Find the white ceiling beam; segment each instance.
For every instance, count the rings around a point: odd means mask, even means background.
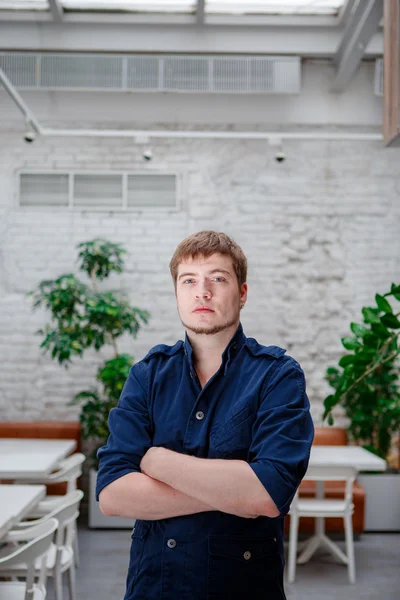
[[[266,140],[280,143],[284,140],[322,140],[341,141],[345,140],[358,141],[382,141],[383,137],[382,133],[359,133],[351,131],[342,131],[338,132],[326,131],[322,131],[317,129],[305,131],[236,131],[170,130],[132,130],[82,129],[60,129],[46,128],[42,127],[40,133],[45,136],[86,137],[109,138],[109,137],[134,139],[135,138],[146,138],[151,139],[156,138],[167,139],[171,138],[196,139],[239,139]]]
[[[196,25],[198,20],[197,13],[178,14],[168,13],[141,13],[101,12],[69,11],[63,13],[63,22],[70,23],[107,24],[111,23],[132,24],[177,25],[183,24]],[[336,27],[340,24],[338,16],[324,15],[233,15],[228,15],[209,14],[204,16],[205,24],[212,26],[216,25],[235,26],[255,26],[263,27],[267,26],[284,27],[302,26],[309,27]],[[52,15],[47,11],[12,11],[0,9],[0,21],[39,22],[45,22],[52,21]]]
[[[359,35],[363,26],[371,12],[369,7],[372,4],[381,2],[382,6],[382,15],[383,13],[383,0],[371,0],[361,2],[360,0],[350,0],[349,4],[349,8],[351,8],[346,20],[344,32],[339,46],[335,54],[333,61],[336,66],[339,66],[351,43],[355,35]]]
[[[48,0],[49,4],[49,6],[54,22],[59,23],[63,21],[64,11],[62,5],[61,5],[59,0]]]
[[[198,25],[203,25],[205,20],[205,0],[197,0],[196,12],[197,22]]]
[[[339,12],[338,19],[341,25],[345,24],[355,7],[359,0],[347,0],[342,6]]]
[[[64,22],[57,25],[48,22],[24,23],[14,22],[11,28],[9,23],[0,21],[0,49],[12,51],[94,52],[179,53],[221,53],[279,55],[297,55],[305,57],[315,57],[330,58],[334,55],[343,33],[340,28],[324,27],[218,27],[201,26],[193,36],[193,28],[185,26],[169,26],[105,24],[77,24],[73,27]],[[369,57],[383,56],[383,34],[380,30],[372,38],[364,54]]]
[[[5,89],[17,106],[24,116],[26,123],[31,127],[38,133],[42,133],[42,129],[38,121],[35,116],[24,101],[3,70],[0,67],[0,81]]]
[[[349,17],[341,42],[337,50],[334,58],[334,62],[337,66],[336,76],[332,86],[331,91],[336,92],[342,92],[346,87],[353,77],[359,66],[369,43],[372,38],[377,31],[383,15],[383,0],[360,0],[355,9]]]
[[[24,102],[19,94],[2,70],[0,68],[0,81],[23,114],[28,125],[41,136],[73,137],[122,138],[134,139],[139,138],[181,138],[190,139],[194,138],[201,139],[240,139],[267,140],[271,143],[282,143],[282,140],[350,140],[355,141],[382,140],[382,134],[373,132],[335,131],[323,131],[319,129],[311,129],[307,131],[236,131],[172,130],[131,130],[121,129],[117,130],[107,129],[68,129],[43,127],[32,112]]]
[[[255,140],[268,139],[270,143],[282,142],[282,140],[351,140],[355,141],[382,140],[382,134],[373,132],[336,131],[316,129],[312,128],[308,131],[236,131],[172,130],[137,130],[87,129],[57,129],[43,127],[24,101],[3,70],[0,67],[0,80],[5,90],[10,96],[24,116],[27,123],[34,131],[43,136],[89,137],[142,138],[165,138],[232,139],[251,139]]]

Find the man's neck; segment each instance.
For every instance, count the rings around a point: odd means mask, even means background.
[[[219,367],[221,363],[222,354],[235,333],[240,322],[216,334],[211,335],[201,334],[196,334],[190,331],[186,332],[193,350],[193,362],[197,370],[207,373],[211,371],[216,371]]]

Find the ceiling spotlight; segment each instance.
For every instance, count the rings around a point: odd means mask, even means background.
[[[281,163],[285,161],[286,157],[285,152],[284,154],[283,150],[279,150],[275,155],[275,160],[279,163]]]
[[[31,143],[35,141],[36,137],[36,133],[32,127],[30,125],[28,121],[28,128],[25,132],[23,136],[24,141],[28,143]]]
[[[149,161],[151,161],[153,157],[153,153],[151,148],[147,148],[149,149],[144,150],[143,155],[142,154],[144,160]]]
[[[272,137],[268,138],[269,145],[272,146],[276,147],[276,152],[274,157],[276,161],[276,162],[281,163],[285,161],[286,159],[286,155],[283,150],[283,145],[282,140],[283,139],[278,136],[274,137]]]

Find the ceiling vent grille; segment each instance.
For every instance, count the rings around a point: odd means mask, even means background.
[[[152,92],[211,93],[264,93],[295,94],[300,92],[301,82],[301,62],[299,57],[222,56],[128,55],[64,54],[0,53],[0,65],[15,86],[21,89],[87,91],[122,91],[127,90]]]
[[[177,184],[179,179],[176,174],[154,173],[82,173],[78,172],[56,173],[20,172],[19,177],[19,203],[21,207],[57,207],[81,210],[136,210],[157,209],[178,210],[178,195]]]

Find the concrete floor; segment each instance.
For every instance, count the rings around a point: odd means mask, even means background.
[[[346,566],[335,563],[334,559],[323,551],[318,551],[307,565],[297,566],[296,583],[285,585],[287,600],[400,600],[400,534],[364,534],[355,542],[356,572],[357,580],[355,586],[348,583]],[[77,572],[77,600],[122,600],[124,595],[130,543],[130,530],[90,530],[82,524],[79,528],[79,540],[81,555],[81,564]],[[51,581],[48,582],[48,600],[53,598]],[[67,587],[63,598],[68,598]],[[338,542],[340,546],[344,549],[344,542]]]

